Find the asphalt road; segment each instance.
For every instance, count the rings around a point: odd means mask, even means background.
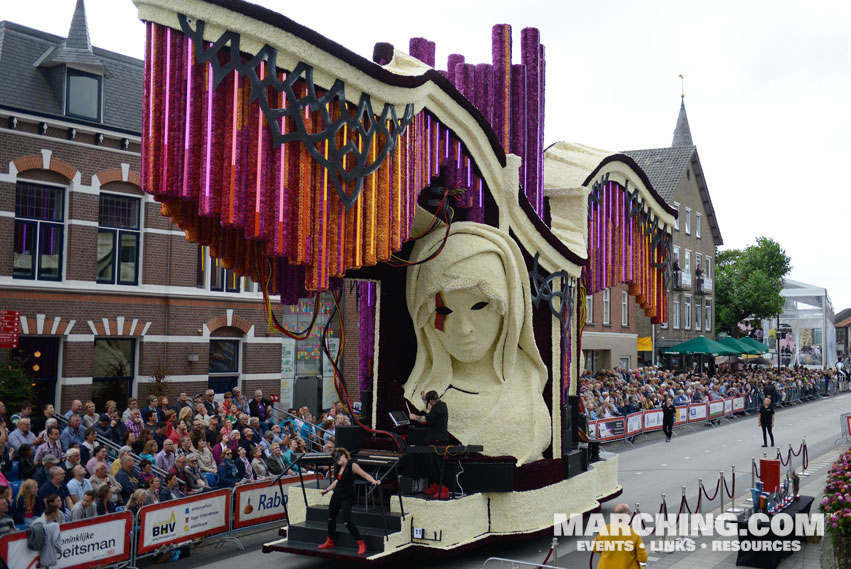
[[[679,510],[683,485],[689,505],[694,508],[698,492],[698,477],[711,495],[722,470],[729,484],[731,467],[736,466],[736,495],[743,497],[751,482],[751,457],[760,458],[765,450],[772,459],[776,451],[761,448],[762,439],[756,416],[724,420],[718,427],[691,426],[683,428],[670,443],[666,443],[661,432],[638,437],[634,446],[623,443],[612,443],[604,447],[605,451],[619,453],[619,482],[625,488],[621,497],[604,505],[603,512],[609,513],[616,502],[627,502],[632,508],[639,502],[642,512],[658,513],[662,493],[666,493],[669,513]],[[775,420],[775,444],[783,450],[785,456],[790,442],[796,452],[805,436],[811,462],[837,448],[835,442],[840,436],[839,414],[851,411],[851,395],[846,394],[779,410]],[[194,550],[190,558],[167,564],[174,569],[202,569],[220,567],[225,558],[228,566],[245,569],[258,567],[296,569],[329,569],[341,566],[340,562],[278,553],[264,554],[260,551],[262,543],[277,539],[276,530],[271,530],[241,537],[245,551],[240,551],[233,543],[224,543],[219,547],[205,547]],[[488,557],[499,557],[540,564],[548,554],[553,537],[516,541],[507,540],[484,548],[446,558],[408,557],[388,565],[414,569],[436,567],[451,569],[479,569]],[[559,567],[587,568],[589,553],[576,551],[576,538],[559,538]],[[812,495],[819,495],[824,475],[802,480],[802,492]],[[708,511],[719,506],[718,499],[703,510]],[[796,457],[792,463],[800,469],[802,457]],[[488,569],[496,568],[500,565],[488,565]]]

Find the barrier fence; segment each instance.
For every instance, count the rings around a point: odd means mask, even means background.
[[[61,555],[58,564],[52,569],[85,569],[115,565],[135,567],[138,559],[212,537],[234,541],[242,549],[241,543],[233,536],[234,532],[250,527],[283,522],[286,518],[286,497],[282,498],[277,479],[210,491],[195,495],[141,507],[135,518],[129,510],[82,521],[60,524]],[[31,569],[37,566],[40,553],[27,549],[27,531],[18,531],[0,538],[0,555],[10,569]],[[283,486],[320,479],[319,474],[285,478],[280,481]]]

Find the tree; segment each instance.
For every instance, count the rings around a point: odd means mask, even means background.
[[[32,384],[33,380],[28,376],[25,362],[15,355],[10,355],[9,360],[0,364],[0,401],[3,401],[6,406],[8,415],[19,412],[21,403],[25,400],[33,400]]]
[[[783,279],[791,270],[790,259],[775,240],[765,237],[759,237],[756,244],[741,250],[736,249],[719,252],[716,257],[716,320],[720,331],[726,331],[736,338],[740,335],[739,322],[748,318],[765,319],[777,316],[782,310],[785,301],[780,293],[783,287]]]

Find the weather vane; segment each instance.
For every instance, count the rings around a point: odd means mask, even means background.
[[[679,74],[679,78],[681,79],[681,98],[684,98],[684,74]]]

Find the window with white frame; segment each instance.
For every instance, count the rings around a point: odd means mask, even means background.
[[[628,291],[622,291],[621,314],[621,324],[625,327],[629,325],[629,296]]]
[[[197,265],[196,287],[212,291],[236,293],[242,292],[253,293],[258,290],[257,285],[247,277],[239,277],[230,269],[226,269],[223,265],[221,259],[210,257],[208,246],[199,246],[198,250]]]
[[[99,222],[97,252],[97,282],[102,283],[130,285],[137,285],[140,247],[140,198],[122,195],[101,193],[99,197]]]
[[[64,235],[65,192],[63,188],[28,182],[18,182],[16,186],[14,242],[13,253],[13,278],[58,281],[62,280],[62,258]]]
[[[683,262],[681,266],[682,270],[682,275],[681,279],[684,286],[691,286],[691,251],[686,249],[684,252]]]
[[[684,302],[683,311],[684,315],[683,322],[683,328],[687,330],[691,329],[692,305],[692,299],[690,295],[684,295]]]
[[[673,258],[674,260],[677,264],[680,269],[682,268],[680,265],[681,261],[680,254],[680,246],[674,244],[673,249]]]
[[[695,264],[696,268],[700,266],[702,270],[702,254],[698,252],[695,252]]]
[[[696,212],[695,227],[695,234],[697,238],[701,238],[701,230],[702,214],[698,212]]]
[[[679,230],[680,228],[679,216],[680,208],[680,204],[675,202],[673,205],[674,205],[674,209],[676,210],[676,216],[674,222],[674,229]]]
[[[685,219],[685,233],[689,235],[691,234],[691,210],[690,208],[686,208]]]
[[[588,324],[593,324],[593,299],[592,295],[587,295],[586,298],[585,305],[586,313],[586,317],[585,322]]]
[[[673,298],[672,321],[672,325],[674,329],[680,329],[680,300],[679,295],[675,295]]]
[[[708,332],[712,330],[712,300],[708,298],[705,301],[704,309],[705,313],[704,325],[704,329]]]
[[[711,268],[711,257],[706,256],[704,260],[704,264],[703,269],[704,273],[704,277],[712,279]]]
[[[602,296],[602,307],[603,313],[602,318],[602,322],[605,326],[611,323],[610,314],[611,310],[610,293],[611,292],[608,288],[603,291]]]
[[[701,327],[702,321],[702,300],[699,298],[695,298],[695,308],[694,329],[700,332],[702,325]]]

